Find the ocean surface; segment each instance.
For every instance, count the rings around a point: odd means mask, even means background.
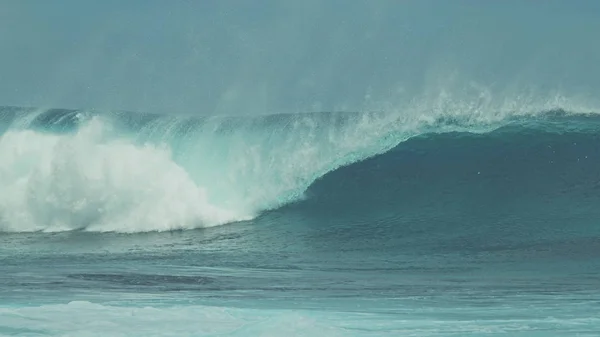
[[[0,109],[0,336],[557,336],[600,336],[600,117],[597,111],[584,111],[548,104],[487,109],[479,108],[365,112],[327,112],[235,117],[190,117],[141,113],[4,107]]]

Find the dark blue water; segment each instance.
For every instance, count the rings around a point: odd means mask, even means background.
[[[4,110],[0,154],[0,334],[31,336],[57,335],[292,336],[596,336],[600,331],[600,225],[600,145],[600,119],[592,114],[583,115],[565,111],[534,111],[528,115],[481,119],[441,116],[426,121],[383,113],[341,113],[200,119],[132,114],[108,114],[58,110],[40,113],[17,108]]]

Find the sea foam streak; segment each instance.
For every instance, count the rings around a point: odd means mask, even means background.
[[[387,151],[406,139],[423,132],[468,131],[488,131],[501,125],[510,117],[543,112],[540,107],[518,110],[476,105],[462,105],[442,108],[434,104],[396,112],[378,113],[325,113],[226,118],[190,118],[111,113],[99,114],[70,111],[55,113],[9,109],[1,116],[4,132],[0,141],[0,230],[10,232],[82,230],[127,232],[162,231],[213,226],[254,217],[261,212],[302,198],[305,191],[317,178],[337,168]]]
[[[572,302],[563,300],[559,313],[556,305],[545,303],[535,298],[521,298],[522,303],[534,303],[537,309],[533,313],[527,308],[507,306],[497,308],[493,317],[464,305],[454,308],[443,307],[409,308],[399,305],[395,306],[395,313],[402,318],[390,319],[390,313],[372,313],[300,310],[266,310],[202,306],[130,307],[105,305],[76,301],[65,304],[34,306],[18,308],[0,308],[0,334],[14,335],[87,336],[128,336],[132,335],[155,336],[195,336],[199,335],[238,336],[389,336],[438,336],[450,332],[456,335],[486,336],[490,334],[508,334],[512,336],[524,336],[544,331],[544,336],[565,336],[575,325],[582,334],[591,335],[598,323],[598,317],[593,315],[594,308],[589,304],[576,300]],[[475,318],[460,320],[452,319],[459,312]]]

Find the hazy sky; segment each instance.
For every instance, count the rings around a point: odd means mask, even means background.
[[[513,0],[482,1],[444,0],[320,0],[285,1],[281,0],[200,0],[194,1],[172,0],[0,0],[0,104],[51,107],[72,107],[182,113],[262,113],[365,108],[365,99],[391,101],[447,86],[454,89],[482,86],[498,93],[525,89],[558,90],[567,94],[593,95],[600,89],[600,38],[600,0],[535,1]]]

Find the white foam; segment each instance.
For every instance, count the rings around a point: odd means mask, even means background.
[[[511,302],[483,310],[479,307],[459,306],[405,306],[399,303],[389,312],[343,312],[323,310],[259,309],[228,308],[197,305],[183,306],[154,306],[138,307],[92,303],[85,301],[74,301],[69,303],[22,307],[0,307],[0,335],[84,337],[101,336],[242,336],[286,337],[299,336],[309,337],[329,336],[483,336],[496,335],[519,336],[563,336],[578,333],[587,336],[593,336],[600,325],[600,321],[590,304],[578,301],[557,306],[558,301],[540,302],[538,298],[535,312]]]
[[[345,336],[342,329],[326,324],[326,321],[306,313],[287,310],[283,311],[240,309],[199,306],[157,308],[153,307],[126,307],[101,305],[83,301],[66,304],[19,308],[0,308],[0,336],[4,330],[14,334],[29,335],[40,334],[52,336],[76,336],[80,337],[99,336],[227,336]]]
[[[0,229],[4,231],[58,231],[78,229],[93,231],[116,231],[120,232],[161,231],[187,228],[213,226],[244,218],[244,214],[240,214],[211,205],[207,200],[206,191],[191,180],[186,171],[173,162],[168,149],[149,145],[137,146],[124,140],[107,140],[103,138],[105,125],[99,120],[91,120],[74,135],[60,135],[44,134],[28,130],[15,130],[5,133],[0,140],[0,214]]]

